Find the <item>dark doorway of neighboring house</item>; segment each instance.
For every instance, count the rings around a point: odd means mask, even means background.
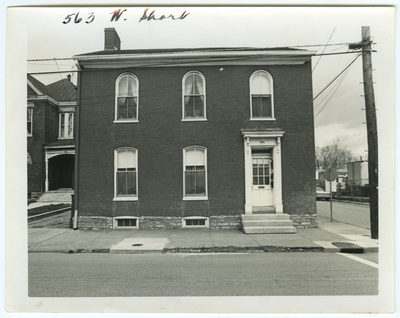
[[[49,170],[48,168],[49,176],[49,190],[57,190],[61,188],[73,188],[74,168],[74,155],[68,154],[63,155],[59,155],[54,157],[49,160]]]

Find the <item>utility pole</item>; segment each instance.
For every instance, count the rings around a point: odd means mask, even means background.
[[[379,235],[379,231],[378,194],[378,146],[377,127],[375,103],[372,72],[372,64],[371,55],[372,51],[371,46],[370,31],[370,27],[362,26],[362,40],[361,42],[349,45],[349,49],[362,49],[363,69],[364,94],[365,98],[366,121],[367,127],[368,153],[368,168],[369,178],[370,200],[370,214],[371,238],[378,239]]]

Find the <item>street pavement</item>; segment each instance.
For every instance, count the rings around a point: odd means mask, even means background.
[[[326,217],[320,217],[318,228],[298,229],[296,234],[246,234],[239,230],[180,229],[175,230],[74,230],[67,228],[38,228],[34,227],[28,228],[28,252],[77,253],[123,253],[127,254],[142,253],[226,253],[249,252],[352,252],[356,253],[371,252],[378,252],[378,240],[370,238],[370,230],[336,221],[331,222]]]

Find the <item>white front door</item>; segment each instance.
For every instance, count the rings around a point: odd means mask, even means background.
[[[270,154],[264,152],[252,153],[252,196],[253,200],[252,205],[255,207],[265,207],[273,205],[272,184],[273,171],[272,158]]]

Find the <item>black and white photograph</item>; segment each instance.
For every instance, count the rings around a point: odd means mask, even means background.
[[[10,313],[294,314],[394,314],[395,303],[395,6],[355,6],[183,4],[133,4],[135,3],[7,6],[5,139],[6,167],[6,311]]]

